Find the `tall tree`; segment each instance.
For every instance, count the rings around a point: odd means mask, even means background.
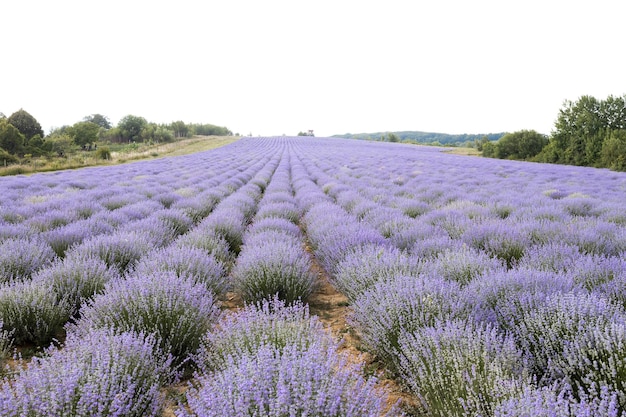
[[[9,116],[8,121],[11,124],[21,132],[24,136],[26,140],[31,138],[36,135],[44,136],[44,133],[38,121],[30,114],[24,110],[20,109]]]
[[[132,115],[128,115],[122,118],[118,124],[118,128],[120,129],[121,136],[126,140],[130,140],[137,141],[141,140],[141,134],[142,130],[146,127],[148,123],[145,118],[137,116]]]
[[[76,123],[68,129],[68,133],[72,138],[75,143],[80,146],[89,145],[97,141],[98,133],[101,127],[97,124],[90,121],[83,121]]]
[[[24,150],[25,140],[24,136],[16,127],[9,123],[7,119],[0,119],[0,148],[3,149],[10,154],[17,155],[22,154]]]
[[[110,129],[112,126],[108,118],[107,117],[100,114],[93,114],[88,116],[84,117],[83,121],[87,122],[91,122],[105,129]]]

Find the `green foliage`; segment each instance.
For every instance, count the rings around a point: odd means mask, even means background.
[[[107,147],[101,147],[96,150],[96,151],[95,155],[97,159],[110,160],[111,158],[111,153],[109,148]]]
[[[119,132],[123,140],[136,141],[141,141],[141,132],[148,124],[145,118],[138,116],[128,115],[122,118],[118,124]]]
[[[335,137],[380,141],[384,139],[388,134],[393,134],[398,138],[400,142],[411,142],[425,144],[436,144],[446,146],[455,146],[473,142],[485,138],[489,141],[495,141],[502,137],[505,133],[473,134],[458,134],[458,135],[439,133],[415,131],[397,131],[395,132],[384,132],[368,133],[335,135]]]
[[[620,142],[612,132],[626,129],[626,95],[622,97],[609,96],[606,100],[598,100],[591,96],[582,96],[576,102],[566,101],[563,108],[559,112],[554,132],[549,145],[538,157],[538,161],[587,166],[619,167]],[[611,142],[605,146],[606,140]],[[614,162],[614,158],[619,160]]]
[[[602,165],[616,171],[626,171],[626,130],[623,129],[619,130],[612,130],[602,143],[601,155]]]
[[[24,135],[25,139],[29,139],[36,135],[43,137],[44,133],[38,121],[34,117],[24,110],[20,109],[11,115],[7,120],[11,124],[17,129]]]
[[[18,155],[22,155],[24,152],[25,139],[23,134],[13,125],[6,119],[0,119],[0,147],[9,154]]]
[[[95,124],[104,129],[111,129],[112,125],[107,117],[100,114],[93,114],[88,116],[87,116],[82,120],[85,122],[90,122]]]
[[[10,154],[6,151],[4,149],[0,148],[0,167],[7,166],[7,165],[14,164],[19,162],[19,158],[18,158],[14,155]]]
[[[100,126],[90,121],[82,121],[74,124],[74,125],[67,129],[68,133],[73,139],[74,143],[80,146],[89,145],[97,141],[98,137],[98,133],[100,129]]]
[[[540,153],[544,146],[548,145],[548,137],[533,130],[522,130],[515,132],[506,134],[499,140],[495,143],[486,142],[482,144],[483,154],[485,156],[503,159],[516,159],[527,160],[535,156]]]

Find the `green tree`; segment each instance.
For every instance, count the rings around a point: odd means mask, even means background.
[[[85,122],[90,122],[95,124],[102,128],[107,129],[111,129],[112,125],[107,117],[100,114],[94,114],[87,116],[82,120]]]
[[[533,130],[522,130],[515,132],[506,134],[495,143],[495,156],[502,159],[518,159],[525,160],[530,159],[540,153],[544,146],[548,145],[548,137]]]
[[[187,137],[190,131],[189,127],[182,121],[175,121],[170,124],[170,128],[174,133],[175,138],[186,137]]]
[[[576,102],[565,101],[555,123],[555,130],[550,141],[549,158],[545,155],[541,155],[542,160],[554,159],[554,162],[577,165],[593,166],[602,164],[602,150],[604,140],[610,136],[613,130],[626,129],[626,96],[622,97],[609,96],[606,100],[601,101],[591,96],[582,96]]]
[[[89,145],[97,141],[98,137],[98,134],[100,130],[100,126],[95,123],[88,121],[83,121],[76,123],[68,129],[68,133],[72,138],[75,144],[81,146],[85,145]]]
[[[393,133],[388,133],[387,136],[386,140],[389,142],[391,142],[396,143],[400,141],[398,137]]]
[[[128,140],[137,141],[141,140],[141,134],[142,130],[146,127],[148,123],[145,118],[137,116],[132,115],[128,115],[122,118],[118,124],[118,126],[121,135],[124,140]]]
[[[1,148],[10,154],[17,155],[23,155],[24,151],[25,139],[24,135],[14,126],[8,122],[8,119],[0,119],[0,148]]]
[[[24,136],[26,140],[31,138],[36,135],[44,136],[44,133],[38,121],[34,117],[24,110],[20,109],[9,116],[8,121],[11,124],[21,132]]]
[[[601,153],[602,165],[611,169],[619,171],[626,171],[626,129],[620,129],[618,130],[612,130],[603,142]]]

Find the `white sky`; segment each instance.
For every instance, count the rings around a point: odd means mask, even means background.
[[[377,1],[327,0],[304,1],[252,0],[195,1],[81,0],[24,0],[3,2],[0,12],[0,39],[2,43],[0,67],[0,111],[8,116],[22,107],[36,118],[47,133],[53,127],[75,123],[90,114],[101,113],[115,123],[130,113],[161,124],[177,120],[223,125],[238,133],[260,135],[294,135],[301,130],[314,129],[317,136],[382,131],[415,130],[449,133],[484,133],[530,129],[549,134],[564,100],[591,94],[599,99],[626,94],[626,3],[622,0],[567,1],[563,0],[490,1],[486,0]]]

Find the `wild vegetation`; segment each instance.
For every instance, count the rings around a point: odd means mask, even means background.
[[[128,115],[121,119],[117,126],[113,126],[107,117],[100,114],[91,114],[73,125],[55,128],[45,137],[40,124],[34,117],[21,108],[7,118],[0,113],[0,175],[8,175],[75,168],[113,163],[125,162],[129,160],[169,155],[184,146],[199,142],[198,137],[232,137],[232,132],[226,128],[209,124],[187,123],[176,121],[169,124],[158,124],[149,122],[143,117]],[[204,149],[209,149],[213,146],[207,143]],[[196,145],[191,151],[199,150]],[[219,145],[224,144],[220,139]]]

